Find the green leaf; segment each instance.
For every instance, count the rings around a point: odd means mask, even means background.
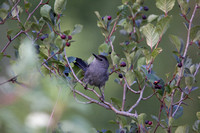
[[[192,65],[191,65],[189,69],[191,74],[195,74],[194,73],[196,70],[197,66],[198,65],[194,64]]]
[[[40,25],[36,24],[38,23],[33,22],[30,24],[27,25],[31,25],[32,30],[39,32],[40,30]]]
[[[133,30],[132,26],[133,27],[131,23],[125,23],[124,26],[124,31],[125,29],[128,33],[132,32],[132,28]]]
[[[25,4],[25,10],[27,10],[27,12],[32,5],[30,2],[26,1]]]
[[[111,36],[110,39],[111,42],[113,43],[115,39],[115,36]]]
[[[105,43],[104,43],[100,45],[98,49],[99,54],[106,53],[108,53],[110,47],[111,46]]]
[[[66,35],[69,35],[70,31],[71,30],[66,30],[62,32]]]
[[[129,2],[131,0],[122,0],[122,4],[125,4]]]
[[[132,86],[133,85],[135,80],[135,76],[133,71],[130,70],[126,72],[125,76],[127,80],[129,86]]]
[[[125,18],[124,18],[120,20],[117,25],[122,26],[124,26],[127,22]]]
[[[200,119],[200,112],[197,112],[196,115],[198,119],[199,121]]]
[[[160,36],[164,34],[168,28],[169,26],[170,21],[172,17],[170,16],[166,16],[168,17],[164,17],[159,20],[156,26],[156,30]]]
[[[15,9],[14,7],[14,11],[13,9],[11,13],[13,18],[17,16],[19,13],[23,11],[23,10],[18,4]]]
[[[96,11],[94,12],[99,20],[102,21],[102,17],[100,15],[98,11]]]
[[[40,9],[40,12],[41,16],[51,21],[50,16],[51,15],[49,15],[51,10],[52,10],[51,6],[47,4],[43,5]]]
[[[0,62],[4,56],[4,53],[0,53]]]
[[[130,55],[131,60],[132,58],[132,65],[136,65],[134,64],[139,60],[137,59],[141,56],[142,52],[140,49],[136,51],[136,54],[135,51],[133,57],[132,55],[133,51]]]
[[[176,112],[173,118],[176,119],[177,119],[183,115],[183,107],[181,106],[179,106],[179,108],[178,107],[178,105],[174,105],[173,108],[173,114],[177,108],[179,109],[178,110]]]
[[[76,57],[71,56],[69,57],[68,58],[69,63],[71,63],[75,61],[76,59]]]
[[[8,11],[4,9],[0,9],[0,18],[4,19],[3,20],[7,17]]]
[[[136,77],[139,84],[142,84],[144,80],[143,76],[141,72],[137,70],[134,70],[134,73]]]
[[[111,55],[111,57],[113,65],[117,65],[118,64],[120,59],[115,52],[112,52]]]
[[[193,84],[194,84],[194,79],[193,75],[189,76],[186,76],[185,79],[185,83],[188,88],[191,89]]]
[[[138,115],[138,121],[139,125],[142,124],[143,125],[145,120],[146,120],[147,115],[144,113],[142,113]]]
[[[137,64],[137,68],[139,71],[141,66],[146,64],[146,58],[144,57],[142,57],[138,59]]]
[[[151,115],[152,118],[158,122],[159,122],[159,120],[157,116],[153,115]]]
[[[148,16],[147,21],[150,23],[154,21],[158,18],[158,15],[152,14]]]
[[[189,9],[189,3],[185,0],[177,0],[179,5],[181,9],[182,14],[185,15],[186,15]]]
[[[180,38],[174,35],[169,35],[170,41],[175,45],[178,52],[180,52],[181,45],[181,41]]]
[[[193,130],[197,132],[198,133],[200,132],[200,120],[196,120],[193,126],[192,125]]]
[[[195,26],[191,28],[190,36],[191,40],[195,42],[196,41],[199,39],[200,39],[200,26]]]
[[[110,98],[113,104],[119,108],[121,108],[122,103],[119,99],[111,97],[112,98]]]
[[[71,34],[72,35],[73,35],[77,34],[81,32],[83,27],[81,24],[76,24],[74,27],[74,29]]]
[[[156,50],[155,48],[151,54],[152,58],[155,59],[158,54],[162,52],[162,48],[156,48]]]
[[[147,74],[146,76],[149,82],[150,81],[152,83],[154,83],[154,81],[162,80],[156,75],[154,74]]]
[[[200,0],[196,0],[197,5],[200,6]]]
[[[172,126],[173,122],[174,122],[174,118],[173,117],[169,117],[168,125],[171,126]]]
[[[13,32],[13,30],[8,30],[7,32],[7,36],[11,36],[11,35]]]
[[[150,23],[146,25],[141,28],[142,33],[143,33],[146,38],[147,45],[150,46],[151,50],[153,48],[158,41],[159,39],[159,35],[157,31],[156,32],[156,27],[154,27],[154,25]]]
[[[171,9],[172,11],[172,7],[173,8],[175,4],[175,0],[156,0],[156,4],[157,8],[158,8],[164,12],[166,15]]]
[[[189,133],[189,127],[186,125],[182,126],[178,126],[178,127],[175,131],[175,133]]]
[[[66,4],[67,4],[67,0],[55,0],[54,6],[54,10],[56,14],[62,14],[63,10],[65,10]]]
[[[63,46],[63,42],[64,40],[59,37],[61,36],[58,36],[55,41],[55,45],[60,48],[64,47]]]

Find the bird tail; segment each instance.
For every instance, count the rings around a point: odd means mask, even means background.
[[[76,62],[74,64],[84,71],[86,71],[86,70],[88,66],[88,64],[81,59],[80,58],[76,58]]]

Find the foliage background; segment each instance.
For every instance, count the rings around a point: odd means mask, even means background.
[[[13,131],[18,132],[40,132],[45,131],[45,127],[40,130],[33,130],[28,127],[26,122],[28,114],[32,112],[44,112],[50,115],[56,102],[58,103],[55,109],[56,115],[55,114],[57,121],[64,121],[73,125],[77,128],[84,128],[93,127],[98,130],[107,129],[115,130],[117,126],[108,123],[108,121],[115,119],[115,114],[110,111],[96,105],[85,105],[77,103],[74,101],[71,93],[66,90],[70,88],[63,87],[60,92],[51,78],[45,77],[40,78],[38,74],[34,79],[31,77],[26,81],[32,84],[29,90],[25,90],[19,86],[15,86],[11,84],[7,84],[0,86],[0,132],[8,133]],[[98,46],[103,43],[104,38],[101,34],[99,29],[96,25],[97,19],[93,11],[99,11],[102,16],[106,15],[110,15],[114,18],[116,16],[117,8],[121,3],[121,0],[100,0],[102,1],[87,0],[81,1],[69,0],[65,9],[64,15],[61,19],[61,28],[63,31],[67,29],[73,30],[73,24],[81,24],[84,26],[81,33],[72,38],[77,41],[73,43],[68,49],[68,55],[86,59],[93,53],[98,53]],[[175,48],[168,38],[169,34],[177,35],[181,37],[185,40],[186,38],[186,30],[183,24],[183,18],[179,16],[180,11],[177,2],[174,8],[169,14],[173,16],[170,27],[164,36],[159,46],[163,48],[163,52],[159,55],[154,63],[154,69],[161,78],[166,79],[165,74],[170,72],[173,73],[176,62],[172,54],[172,52]],[[200,110],[200,100],[197,98],[200,93],[200,88],[189,96],[193,99],[185,102],[189,105],[184,107],[184,115],[178,119],[177,124],[182,125],[189,124],[191,126],[197,118],[196,117],[196,112]],[[144,112],[148,114],[148,119],[151,120],[150,114],[157,114],[158,112],[159,103],[156,99],[152,98],[150,100],[142,101],[136,109],[140,113]],[[114,83],[114,78],[118,75],[112,75],[106,85],[105,92],[106,97],[109,96],[121,98],[122,96],[122,88]],[[0,25],[0,50],[6,44],[7,40],[6,34],[7,30],[12,28],[17,29],[16,22],[9,20],[4,25]],[[8,67],[9,63],[8,59],[4,58],[0,63],[0,83],[10,78],[10,74],[7,72],[12,69]],[[189,49],[188,55],[193,59],[193,63],[200,62],[199,55],[197,47],[193,44]],[[145,1],[145,5],[149,7],[149,11],[143,13],[148,14],[161,14],[162,12],[157,9],[155,5],[155,0],[151,1]],[[123,54],[119,45],[120,40],[127,39],[117,35],[114,45],[117,52],[121,55]],[[200,13],[198,11],[194,20],[194,24],[199,24],[200,17]],[[12,95],[2,100],[2,94],[12,94],[14,91],[14,96]],[[11,46],[6,50],[13,56],[13,46]],[[129,101],[134,101],[137,99],[132,95],[128,95]],[[197,76],[197,81],[196,86],[200,86],[200,76]],[[33,8],[39,1],[32,1]],[[37,10],[34,16],[39,17],[39,10]],[[151,89],[144,94],[147,95],[152,92]],[[16,39],[11,45],[19,43]],[[54,1],[50,1],[50,5],[53,5]],[[12,100],[16,95],[17,95],[17,99]],[[9,62],[13,62],[11,58]],[[12,103],[8,103],[10,99]],[[0,4],[4,2],[1,0]],[[131,105],[131,102],[127,103]]]

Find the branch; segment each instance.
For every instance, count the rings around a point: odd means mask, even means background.
[[[43,0],[40,1],[40,2],[33,11],[29,14],[27,19],[26,20],[25,25],[27,22],[33,14],[39,7],[41,5],[43,5]]]
[[[138,94],[142,91],[136,91],[132,89],[131,88],[128,84],[126,78],[125,77],[123,78],[128,89],[132,92],[136,94]]]
[[[113,53],[114,51],[114,47],[112,43],[112,41],[110,41],[110,39],[112,35],[115,31],[116,25],[119,19],[120,15],[118,15],[117,18],[117,20],[116,20],[112,29],[112,30],[107,38],[112,50]]]
[[[123,97],[122,106],[121,110],[124,111],[124,107],[126,98],[126,89],[127,91],[126,82],[124,85],[123,93]]]
[[[117,114],[125,116],[137,118],[138,116],[136,112],[135,114],[128,112],[124,111],[120,111],[116,109],[113,105],[109,103],[104,101],[105,104],[109,106],[111,110],[112,110]]]
[[[180,101],[176,109],[172,115],[172,117],[174,117],[179,108],[182,103],[184,99],[183,95],[184,97],[184,93],[182,91]],[[172,108],[171,110],[173,110]]]
[[[182,60],[182,64],[184,64],[184,62],[188,49],[190,42],[190,33],[192,26],[192,22],[195,15],[196,11],[198,7],[198,6],[196,3],[191,17],[189,21],[188,31],[187,36],[187,40],[186,45],[183,56],[184,58]],[[181,85],[180,84],[180,82],[182,78],[183,72],[183,68],[185,67],[181,67],[181,69],[179,73],[179,75],[176,85],[177,86]]]
[[[143,89],[141,90],[140,95],[138,99],[134,105],[128,110],[129,113],[138,105],[141,100],[143,96],[143,92],[144,92],[146,86],[144,85]]]
[[[24,33],[23,29],[22,31],[21,29],[13,38],[9,39],[9,40],[5,47],[2,49],[1,53],[4,53],[5,51],[12,41],[16,39],[20,34]]]

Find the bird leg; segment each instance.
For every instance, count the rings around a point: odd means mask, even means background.
[[[87,83],[84,87],[85,91],[86,89],[87,91],[88,85]]]
[[[101,95],[100,100],[103,102],[105,98],[104,95],[104,86],[101,91],[101,87],[99,87],[99,88]]]

